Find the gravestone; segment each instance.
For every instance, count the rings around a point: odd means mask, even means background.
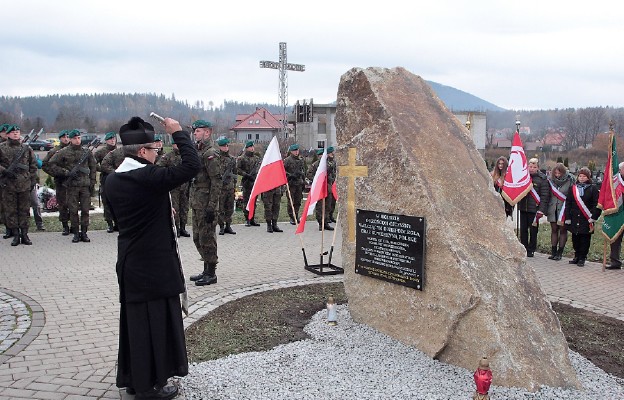
[[[494,376],[493,384],[537,390],[541,384],[556,387],[581,387],[568,357],[568,347],[557,318],[539,284],[535,272],[526,264],[525,251],[506,222],[501,196],[494,191],[490,175],[467,130],[436,96],[423,79],[403,69],[354,68],[343,75],[339,85],[336,117],[339,203],[343,238],[342,257],[350,312],[356,321],[367,324],[443,362],[463,367],[471,371],[482,357],[488,357]],[[426,219],[426,243],[424,261],[425,286],[421,290],[356,273],[356,210],[403,215]]]

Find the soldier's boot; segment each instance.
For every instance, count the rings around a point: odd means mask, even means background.
[[[224,235],[225,234],[225,230],[224,225],[222,222],[221,224],[219,224],[220,229],[218,234],[220,235]]]
[[[4,239],[7,239],[14,236],[13,235],[12,229],[10,229],[7,227],[3,236]]]
[[[331,223],[335,223],[336,221],[333,216],[333,215],[330,214],[329,218],[329,222]]]
[[[553,260],[555,260],[557,255],[557,246],[551,246],[551,256],[548,257],[548,259]]]
[[[200,286],[209,285],[217,283],[216,268],[216,264],[212,263],[205,263],[205,268],[203,277],[195,282],[195,285]]]
[[[272,221],[270,220],[265,221],[267,222],[267,232],[269,233],[273,233],[273,230]]]
[[[323,230],[323,226],[321,220],[317,220],[319,227],[319,231],[322,231]]]
[[[256,222],[254,218],[253,217],[250,221],[251,226],[261,226],[260,224]]]
[[[183,237],[189,237],[191,236],[189,232],[185,230],[185,224],[181,224],[180,226],[179,235]]]
[[[231,228],[231,224],[230,223],[226,223],[225,227],[224,232],[230,234],[236,234],[236,232]]]
[[[281,230],[277,224],[277,220],[273,219],[275,220],[272,220],[272,228],[274,232],[283,232],[283,230]]]
[[[73,234],[72,243],[76,243],[80,242],[80,233],[78,229],[79,228],[71,227],[71,231]]]
[[[245,225],[246,227],[250,227],[251,225],[251,220],[249,219],[247,219]]]
[[[36,229],[39,231],[44,231],[46,230],[44,224],[43,226],[43,222],[38,222],[40,223],[36,223]]]
[[[21,243],[25,245],[32,245],[32,242],[28,236],[28,232],[29,228],[27,227],[25,228],[21,228],[20,233],[21,231],[20,237]]]
[[[109,233],[113,233],[114,231],[114,229],[112,221],[107,221],[107,228],[106,232]]]
[[[70,234],[70,230],[68,222],[62,222],[63,229],[62,234],[64,236],[68,236]]]
[[[325,230],[332,231],[335,229],[329,225],[329,222],[325,222],[324,227]]]
[[[88,227],[84,225],[81,228],[80,240],[83,242],[90,242],[90,240],[88,236],[87,235]]]
[[[20,240],[19,229],[17,228],[11,230],[12,235],[13,239],[11,243],[11,246],[16,246],[20,244]]]
[[[206,262],[204,262],[204,268],[202,272],[196,275],[191,275],[189,279],[194,282],[201,280],[208,272],[208,263]]]
[[[294,217],[291,216],[290,219],[290,224],[292,225],[296,225],[296,223]]]

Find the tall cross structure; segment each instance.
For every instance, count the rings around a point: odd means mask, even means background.
[[[356,219],[355,188],[355,179],[358,177],[368,177],[368,166],[356,165],[356,158],[357,148],[348,148],[348,164],[343,166],[339,166],[338,169],[339,176],[348,178],[349,180],[347,188],[347,211],[348,233],[348,238],[349,242],[355,242],[355,236],[356,230],[355,223]]]
[[[279,69],[279,98],[283,111],[282,131],[284,138],[287,138],[287,125],[288,123],[286,113],[286,108],[288,101],[288,93],[287,70],[302,72],[305,72],[305,65],[287,63],[287,46],[286,42],[279,42],[279,62],[269,61],[260,61],[260,67],[263,68]]]

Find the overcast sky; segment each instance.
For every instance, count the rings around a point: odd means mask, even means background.
[[[200,100],[218,105],[227,100],[278,104],[278,70],[259,68],[259,60],[278,61],[280,42],[287,42],[288,63],[305,64],[306,72],[288,72],[288,103],[313,98],[315,103],[334,102],[341,75],[353,67],[402,67],[426,79],[463,90],[504,108],[535,109],[601,106],[624,107],[624,22],[618,1],[575,2],[555,0],[502,1],[498,0],[453,1],[368,0],[222,1],[64,0],[60,1],[0,0],[3,24],[0,30],[0,95],[19,96],[86,93],[160,93],[193,102]]]

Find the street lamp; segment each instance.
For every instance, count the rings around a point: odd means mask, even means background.
[[[467,128],[470,132],[471,123],[469,119],[465,122],[466,129]]]
[[[517,114],[515,123],[516,125],[517,131],[519,134],[519,130],[520,124],[519,115],[518,116]]]

